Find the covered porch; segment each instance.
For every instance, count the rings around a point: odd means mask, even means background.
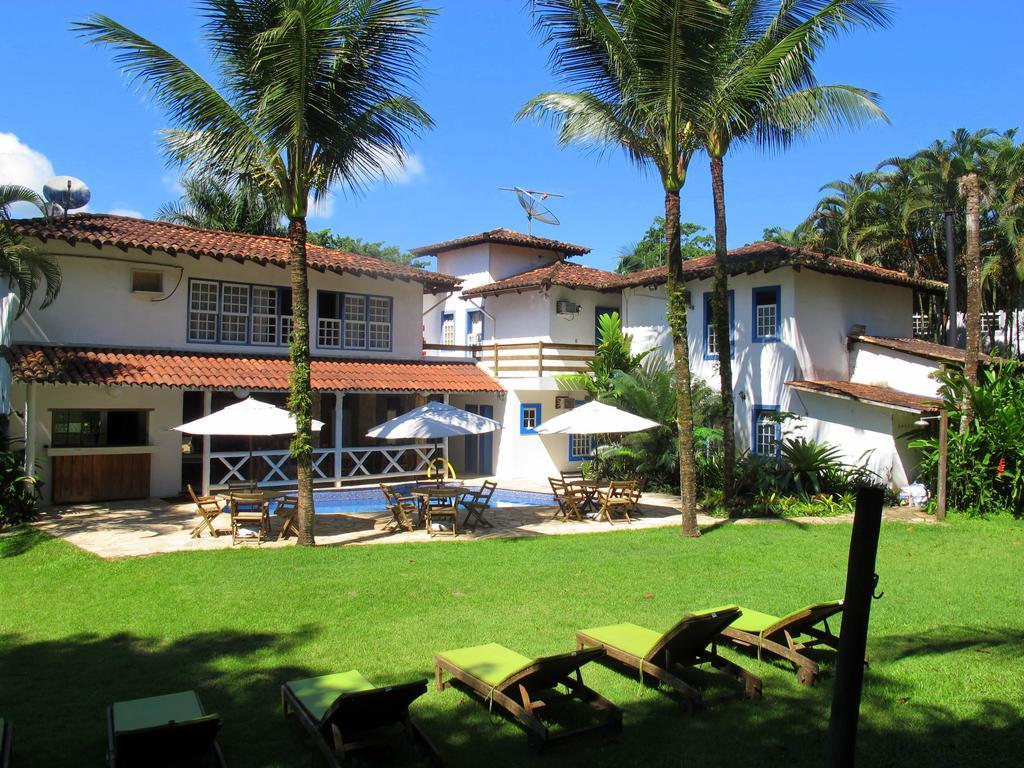
[[[251,461],[248,438],[187,436],[172,430],[175,426],[211,413],[250,395],[282,407],[286,404],[290,365],[287,357],[221,353],[104,349],[42,345],[15,345],[7,353],[14,383],[12,432],[23,435],[26,446],[26,469],[42,474],[47,502],[58,504],[177,496],[190,485],[206,494],[250,480],[270,489],[296,485],[295,465],[288,452],[289,437],[255,439]],[[369,428],[431,399],[446,400],[454,394],[503,393],[501,385],[470,361],[370,360],[318,358],[311,363],[314,415],[326,425],[314,438],[314,483],[335,488],[347,483],[423,475],[431,458],[447,454],[447,443],[418,440],[397,443],[364,437]]]

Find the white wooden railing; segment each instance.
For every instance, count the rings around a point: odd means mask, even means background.
[[[485,342],[462,345],[448,345],[423,342],[422,348],[427,356],[467,355],[475,359],[497,377],[516,378],[547,377],[589,371],[587,364],[595,355],[596,345],[590,344],[566,343],[539,340],[527,342]]]
[[[442,447],[431,444],[407,444],[365,447],[321,448],[314,450],[313,463],[314,483],[335,484],[352,480],[370,480],[421,475],[425,473],[429,462]],[[274,487],[294,485],[296,481],[294,464],[290,460],[289,450],[252,451],[253,467],[248,467],[249,451],[215,452],[210,453],[210,489],[220,489],[234,483],[248,483],[252,474],[261,487]]]

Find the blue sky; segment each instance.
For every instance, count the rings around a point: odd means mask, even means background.
[[[309,220],[311,227],[412,247],[500,226],[525,230],[526,219],[513,196],[496,188],[514,184],[566,194],[551,203],[563,226],[535,225],[535,233],[588,245],[594,250],[583,262],[610,269],[621,246],[638,239],[664,204],[658,179],[631,166],[620,153],[600,157],[558,147],[549,128],[513,122],[514,113],[529,97],[554,86],[523,0],[440,0],[420,87],[421,100],[438,125],[411,146],[412,162],[400,183],[378,184],[359,197],[337,196],[327,216]],[[1020,72],[1024,70],[1024,48],[1020,42],[1024,5],[1014,0],[899,0],[891,29],[845,37],[819,62],[820,81],[848,83],[878,91],[893,124],[803,142],[784,154],[767,157],[747,148],[731,153],[726,170],[730,246],[756,241],[765,226],[798,224],[817,200],[819,186],[891,156],[910,153],[959,126],[1005,128],[1020,125]],[[93,190],[92,211],[134,211],[150,217],[158,206],[176,197],[176,173],[163,164],[155,133],[167,124],[159,110],[127,87],[107,51],[85,46],[67,30],[69,22],[93,12],[105,13],[154,40],[200,69],[209,69],[198,17],[185,2],[140,3],[132,0],[63,0],[49,3],[5,3],[5,40],[0,55],[6,91],[0,111],[0,180],[33,181],[49,171],[83,177]],[[683,218],[711,227],[712,211],[706,158],[695,158],[683,197]]]

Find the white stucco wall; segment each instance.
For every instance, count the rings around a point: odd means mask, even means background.
[[[914,473],[917,457],[907,446],[907,438],[902,436],[911,430],[918,415],[855,401],[795,390],[787,409],[803,418],[787,425],[785,429],[794,435],[829,443],[840,448],[845,462],[852,465],[864,465],[877,474],[881,481],[895,488],[903,487],[916,478]]]
[[[854,342],[851,346],[850,355],[851,374],[850,380],[854,382],[890,388],[905,392],[928,396],[937,396],[940,383],[931,375],[941,369],[939,362],[867,344]]]
[[[152,496],[169,496],[178,494],[181,486],[181,454],[182,434],[170,430],[182,422],[182,389],[150,387],[105,387],[82,385],[34,385],[36,401],[35,455],[44,481],[44,503],[49,503],[51,496],[51,461],[47,451],[51,441],[52,409],[145,409],[149,410],[148,425],[149,444],[156,447],[156,452],[151,455],[150,491]],[[13,404],[15,413],[24,413],[26,384],[16,383],[13,388]],[[19,416],[11,419],[11,433],[17,436],[23,435],[24,425]]]
[[[286,346],[218,344],[187,342],[188,280],[194,278],[283,287],[289,286],[289,274],[284,268],[208,258],[176,257],[161,254],[81,244],[77,248],[50,240],[40,250],[57,256],[63,275],[63,289],[56,303],[42,311],[35,304],[14,324],[15,341],[108,346],[185,349],[216,352],[244,351],[256,354],[287,354]],[[413,359],[421,356],[422,286],[417,283],[309,271],[313,354],[320,356]],[[392,351],[320,350],[315,343],[316,291],[323,290],[389,296],[393,298]],[[132,268],[163,271],[165,292],[161,301],[129,291]]]
[[[11,343],[11,334],[13,327],[13,314],[16,308],[14,295],[7,289],[6,285],[0,285],[0,350]],[[11,407],[11,372],[5,358],[0,354],[0,417],[8,414]]]
[[[504,427],[500,435],[501,450],[496,452],[495,475],[505,478],[522,478],[542,482],[545,478],[558,475],[560,471],[579,466],[582,462],[569,460],[569,437],[565,435],[520,434],[520,408],[522,404],[540,404],[542,422],[562,413],[567,409],[555,409],[555,397],[568,396],[583,400],[583,394],[554,389],[535,390],[511,388],[521,384],[521,380],[507,379],[502,382],[508,387],[502,419]]]
[[[667,322],[667,293],[663,286],[651,288],[644,287],[625,289],[622,293],[622,305],[623,331],[633,337],[633,351],[637,353],[652,349],[660,350],[658,354],[666,360],[672,360],[672,341]]]

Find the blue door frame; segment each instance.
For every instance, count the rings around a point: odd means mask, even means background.
[[[465,452],[464,461],[465,471],[470,473],[492,475],[493,471],[493,433],[486,433],[482,435],[468,435],[464,438],[465,442]],[[464,409],[469,412],[493,419],[493,406],[482,404],[465,404]]]

